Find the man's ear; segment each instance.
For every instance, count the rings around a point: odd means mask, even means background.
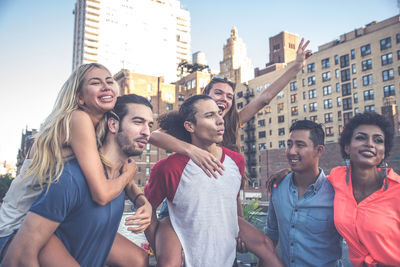
[[[118,132],[119,130],[119,121],[116,119],[112,117],[110,117],[107,122],[109,131],[110,132],[114,134]]]
[[[194,131],[194,126],[193,122],[187,121],[185,121],[184,124],[185,129],[190,133],[193,133]]]
[[[317,152],[319,157],[321,157],[323,154],[325,150],[325,146],[323,145],[318,145],[317,148]]]

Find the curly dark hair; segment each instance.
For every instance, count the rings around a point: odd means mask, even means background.
[[[339,141],[342,156],[344,159],[348,157],[347,153],[345,151],[345,146],[350,144],[353,133],[355,129],[361,125],[373,125],[378,126],[382,130],[384,134],[385,144],[385,157],[388,157],[391,149],[393,141],[394,131],[392,123],[383,116],[375,112],[363,112],[365,113],[360,113],[353,117],[345,126],[341,134]]]
[[[195,115],[197,112],[195,105],[198,101],[203,100],[212,100],[212,98],[207,95],[194,95],[183,102],[183,103],[178,111],[171,111],[167,113],[161,115],[157,120],[161,129],[165,130],[169,134],[181,140],[186,142],[191,143],[191,136],[189,132],[185,129],[184,124],[185,121],[190,121],[196,124],[196,120]]]

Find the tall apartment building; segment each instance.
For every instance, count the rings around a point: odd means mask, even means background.
[[[357,113],[367,111],[375,111],[379,113],[389,112],[394,118],[394,123],[398,125],[397,106],[400,102],[400,16],[395,16],[380,22],[373,22],[363,27],[341,35],[339,39],[319,46],[318,51],[307,60],[307,65],[288,86],[263,109],[252,120],[241,129],[242,150],[245,154],[248,162],[248,168],[255,185],[259,185],[261,154],[264,149],[285,149],[290,126],[295,121],[301,119],[309,119],[323,124],[325,129],[327,143],[336,142],[346,122]],[[285,69],[279,69],[257,77],[246,84],[238,84],[236,90],[237,106],[240,110],[246,103],[258,95],[283,73]],[[395,129],[398,135],[398,127]]]
[[[190,51],[190,13],[182,8],[179,0],[77,0],[74,8],[75,20],[73,54],[73,69],[84,63],[99,62],[108,67],[113,74],[122,69],[127,69],[133,72],[162,77],[168,82],[177,80],[177,65],[183,60],[189,61],[191,56]]]
[[[227,39],[227,43],[223,48],[223,59],[220,63],[220,75],[237,83],[242,83],[254,78],[254,73],[253,66],[250,59],[247,56],[247,49],[245,44],[241,38],[239,37],[237,28],[233,27],[231,31],[231,36]]]

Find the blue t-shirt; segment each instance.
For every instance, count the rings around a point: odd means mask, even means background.
[[[59,182],[51,185],[47,193],[45,188],[32,205],[30,211],[46,218],[60,223],[55,233],[65,246],[70,253],[77,261],[82,266],[104,266],[117,232],[122,215],[124,206],[124,191],[117,197],[104,206],[100,206],[92,200],[88,185],[76,159],[73,159],[65,164],[64,170],[60,178]]]
[[[273,240],[279,240],[279,255],[285,266],[335,266],[340,265],[342,239],[338,233],[334,225],[334,214],[333,209],[334,189],[321,170],[320,174],[315,183],[309,186],[306,191],[300,199],[298,199],[298,191],[293,182],[293,177],[292,173],[288,174],[280,184],[272,190],[272,197],[268,209],[267,223],[265,229],[265,233]]]

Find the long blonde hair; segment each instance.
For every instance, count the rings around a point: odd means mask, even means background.
[[[43,123],[40,130],[35,136],[35,141],[34,145],[36,150],[26,173],[25,177],[31,176],[37,179],[42,189],[46,183],[48,189],[52,182],[57,182],[62,174],[64,167],[64,161],[62,155],[62,149],[63,145],[68,144],[70,136],[70,122],[73,111],[79,109],[79,97],[86,74],[93,69],[98,68],[106,70],[111,74],[109,70],[101,64],[95,63],[85,64],[78,67],[70,76],[61,89],[57,97],[56,101],[50,114]],[[96,136],[98,148],[100,145],[105,134],[106,118],[105,117],[100,121],[96,127]]]

